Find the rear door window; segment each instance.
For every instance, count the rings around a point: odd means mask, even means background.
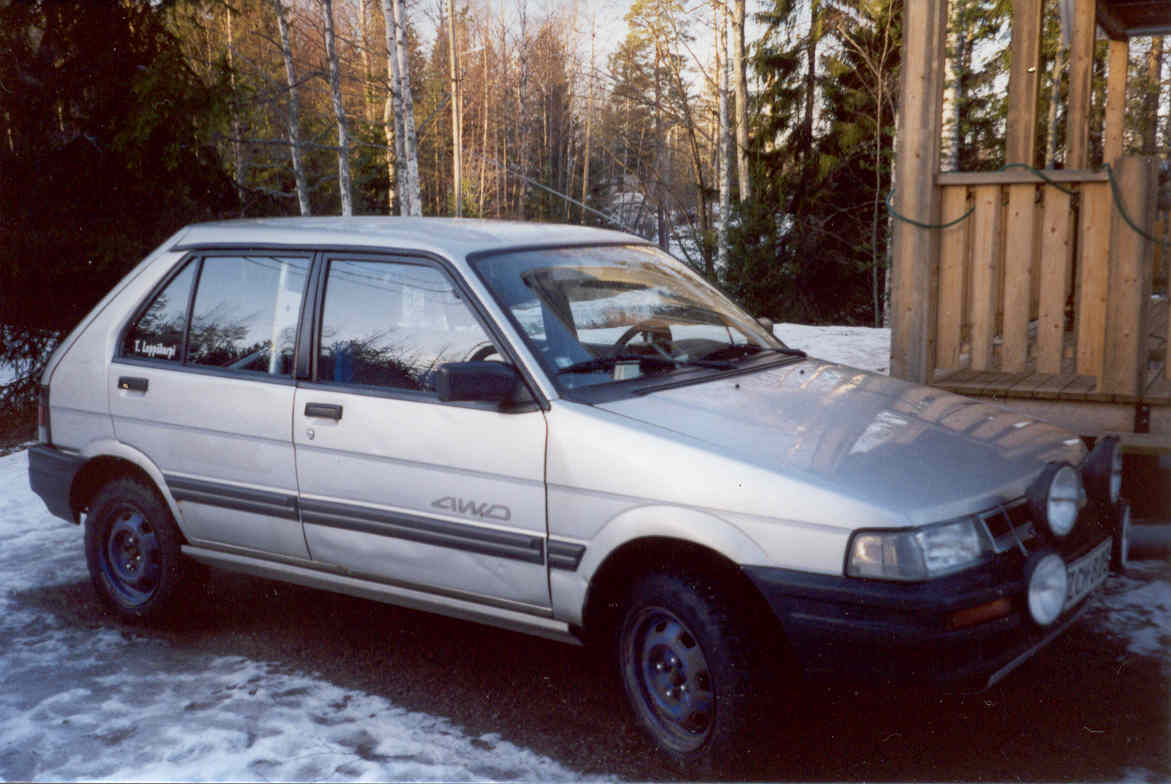
[[[249,256],[208,257],[204,261],[195,298],[187,351],[189,364],[232,370],[257,372],[285,376],[291,375],[297,326],[309,263],[307,259]]]

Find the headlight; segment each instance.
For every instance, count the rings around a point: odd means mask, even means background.
[[[1097,501],[1113,505],[1118,502],[1121,490],[1123,467],[1122,450],[1116,437],[1111,436],[1100,439],[1086,459],[1082,467],[1084,481],[1092,497]]]
[[[1079,475],[1070,465],[1063,463],[1050,463],[1029,489],[1028,494],[1035,520],[1043,524],[1054,537],[1065,537],[1073,528],[1081,508],[1085,502],[1085,496]]]
[[[874,531],[861,531],[856,533],[851,542],[846,570],[848,576],[908,581],[928,579],[960,570],[983,560],[988,551],[987,543],[971,518],[909,530],[888,532]]]
[[[1035,553],[1026,568],[1027,590],[1027,599],[1030,616],[1039,626],[1048,626],[1059,617],[1064,606],[1068,588],[1068,576],[1066,566],[1061,557],[1055,553]]]

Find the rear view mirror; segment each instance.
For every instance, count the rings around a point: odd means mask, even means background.
[[[494,361],[448,362],[440,366],[436,375],[436,389],[440,400],[444,402],[489,402],[502,403],[515,401],[518,396],[518,388],[524,389],[519,374],[512,365]]]

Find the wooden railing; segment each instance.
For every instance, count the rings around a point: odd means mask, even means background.
[[[1152,277],[1158,243],[1146,239],[1124,218],[1120,205],[1139,230],[1155,234],[1157,172],[1153,159],[1124,157],[1113,167],[1114,186],[1107,171],[1046,170],[1048,181],[1025,169],[986,173],[940,173],[936,181],[941,190],[943,224],[970,212],[969,218],[941,231],[938,273],[935,378],[943,379],[959,370],[987,371],[1017,378],[1032,377],[1035,384],[1050,376],[1083,378],[1082,390],[1092,386],[1097,398],[1122,402],[1140,399],[1148,384],[1148,334],[1150,330]],[[1171,382],[1171,367],[1162,371]]]

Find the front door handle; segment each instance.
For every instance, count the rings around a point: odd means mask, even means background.
[[[146,393],[148,389],[149,383],[148,379],[139,377],[131,377],[121,376],[118,381],[118,388],[122,390],[132,391]]]
[[[306,417],[323,418],[332,419],[339,422],[342,417],[343,409],[341,405],[332,404],[314,403],[306,403],[304,411]]]

